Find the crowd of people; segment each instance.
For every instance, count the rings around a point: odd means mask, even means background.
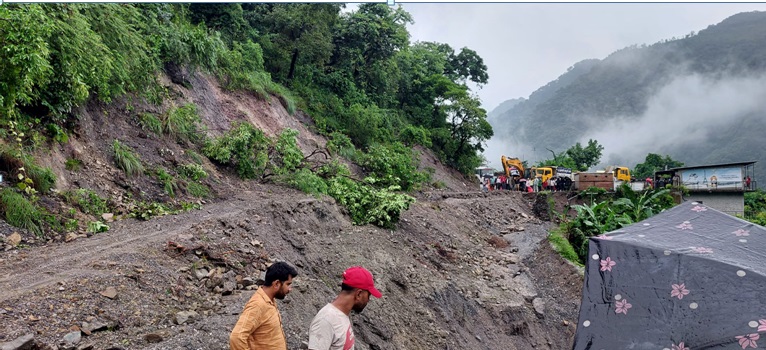
[[[482,191],[487,192],[500,190],[529,192],[552,191],[565,191],[569,189],[572,183],[571,181],[559,179],[553,177],[548,180],[543,181],[541,177],[537,176],[533,178],[513,177],[502,174],[488,175],[483,178],[482,185]]]

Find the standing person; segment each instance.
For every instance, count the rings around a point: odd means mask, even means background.
[[[264,282],[246,304],[242,313],[230,336],[230,350],[287,350],[287,345],[282,324],[281,316],[274,299],[283,299],[290,292],[293,278],[298,276],[297,270],[286,262],[276,262],[267,269]]]
[[[371,295],[379,299],[383,295],[375,288],[372,273],[360,266],[354,266],[347,269],[343,274],[343,280],[340,293],[336,297],[333,302],[327,304],[317,313],[310,325],[308,350],[354,350],[355,337],[349,317],[350,311],[360,313],[366,306]]]
[[[748,175],[746,178],[746,187],[748,190],[752,188],[750,188],[751,183],[751,179]]]

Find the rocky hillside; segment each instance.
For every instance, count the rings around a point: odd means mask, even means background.
[[[578,142],[587,143],[588,139],[595,139],[605,146],[603,161],[608,164],[625,164],[631,167],[642,162],[648,153],[666,154],[689,165],[709,164],[756,160],[756,175],[766,172],[766,157],[751,150],[764,148],[764,140],[752,132],[764,128],[763,79],[766,69],[766,52],[761,44],[766,37],[766,12],[750,12],[733,15],[721,22],[679,38],[673,38],[649,45],[639,43],[613,53],[606,58],[586,60],[575,64],[558,78],[535,92],[528,98],[507,108],[489,113],[496,140],[514,145],[519,154],[533,154],[533,163],[550,157],[547,147],[558,153]]]
[[[140,103],[129,95],[108,104],[93,101],[75,111],[80,116],[76,131],[64,145],[55,143],[34,155],[40,164],[51,167],[56,177],[54,193],[41,199],[51,211],[68,212],[83,222],[94,219],[81,203],[62,194],[84,188],[107,200],[112,211],[99,217],[110,229],[97,233],[80,229],[42,239],[25,230],[5,225],[0,240],[5,248],[0,255],[0,343],[7,349],[115,349],[227,349],[228,334],[266,267],[276,259],[295,263],[300,273],[293,292],[280,305],[290,350],[302,347],[312,315],[336,294],[341,272],[350,265],[362,264],[372,271],[385,297],[371,302],[362,314],[353,316],[360,349],[561,349],[571,346],[581,285],[581,274],[552,251],[545,239],[548,228],[547,199],[518,193],[481,194],[469,180],[439,163],[431,152],[420,147],[420,169],[429,169],[442,189],[427,188],[415,193],[417,199],[391,230],[371,225],[354,225],[346,209],[329,196],[314,196],[283,186],[239,179],[234,168],[217,164],[190,151],[197,146],[143,129],[140,116],[147,113],[162,114],[175,107],[194,102],[208,136],[224,135],[236,121],[248,122],[273,137],[287,127],[298,130],[297,142],[305,156],[324,146],[327,140],[312,132],[313,124],[300,111],[291,116],[276,97],[264,100],[252,94],[223,91],[215,78],[199,73],[187,73],[188,84],[175,84],[165,75],[160,81],[172,97],[161,106]],[[148,169],[167,169],[180,182],[172,198],[165,183],[150,171],[128,176],[114,162],[114,139],[132,148]],[[199,164],[209,176],[197,181],[210,192],[199,200],[174,170],[191,163]],[[159,210],[152,202],[185,209],[178,211]],[[78,161],[77,168],[66,165],[71,158]],[[131,219],[127,213],[143,213]]]

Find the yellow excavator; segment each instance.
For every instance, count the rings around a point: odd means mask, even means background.
[[[507,177],[513,179],[513,183],[517,183],[519,179],[525,177],[525,169],[521,160],[517,158],[510,158],[503,155],[501,157],[501,163],[503,167],[505,173]]]

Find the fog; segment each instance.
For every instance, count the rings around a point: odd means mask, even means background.
[[[607,122],[593,122],[590,129],[580,142],[585,145],[589,138],[597,140],[604,148],[601,167],[608,164],[620,164],[632,167],[642,162],[648,153],[663,153],[668,150],[675,150],[681,153],[681,147],[705,142],[709,133],[713,133],[720,127],[730,124],[751,113],[766,110],[766,76],[713,78],[694,74],[676,77],[648,100],[646,113],[639,116],[622,116]]]

